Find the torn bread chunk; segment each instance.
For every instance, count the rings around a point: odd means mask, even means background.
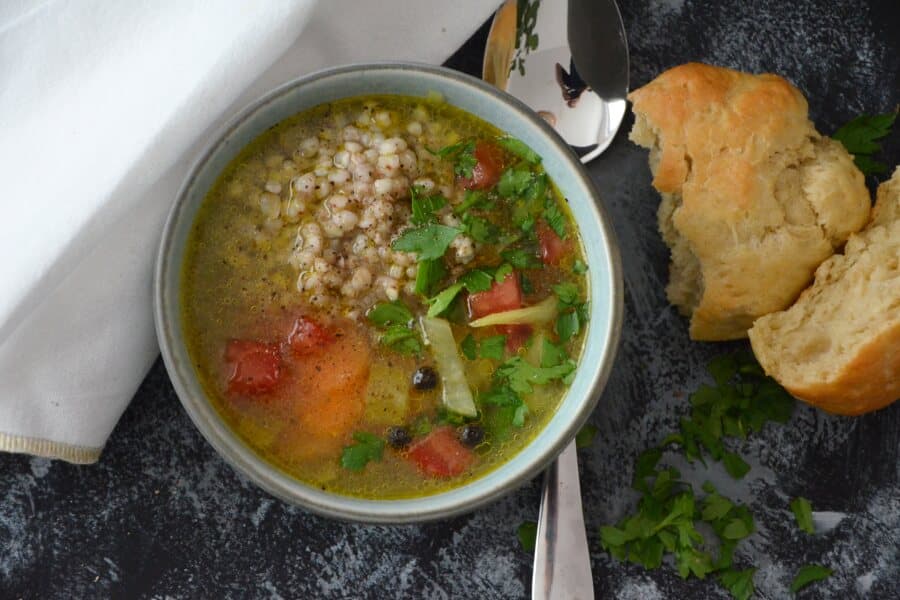
[[[863,176],[841,144],[819,134],[809,120],[807,102],[801,93],[783,78],[772,74],[754,75],[696,63],[673,68],[630,95],[636,120],[629,138],[649,150],[653,184],[663,197],[658,214],[660,232],[671,250],[670,279],[667,289],[668,299],[690,318],[690,337],[707,341],[743,338],[757,317],[788,308],[811,282],[815,269],[869,220],[870,202]]]
[[[843,253],[832,256],[816,269],[814,285],[805,291],[790,309],[757,319],[749,334],[754,352],[766,372],[777,380],[796,397],[832,413],[854,415],[884,407],[900,397],[900,167],[890,180],[879,187],[871,222],[865,229],[849,238]]]

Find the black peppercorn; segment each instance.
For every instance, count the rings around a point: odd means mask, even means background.
[[[412,377],[412,384],[415,389],[420,390],[430,390],[436,387],[438,380],[438,373],[432,368],[424,365],[415,371]]]
[[[397,426],[388,428],[386,437],[389,445],[396,449],[403,449],[411,443],[412,439],[406,428]]]
[[[480,426],[476,424],[468,424],[459,429],[459,440],[465,445],[469,447],[474,447],[480,444],[484,440],[485,434],[484,429]]]

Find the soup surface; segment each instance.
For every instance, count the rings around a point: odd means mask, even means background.
[[[586,268],[576,228],[563,198],[542,170],[540,157],[521,142],[437,98],[367,96],[324,105],[294,116],[264,133],[235,158],[208,194],[194,224],[183,269],[182,305],[188,348],[203,385],[223,418],[256,452],[296,478],[336,493],[382,499],[428,495],[454,487],[490,472],[520,451],[550,419],[575,371],[587,320]]]

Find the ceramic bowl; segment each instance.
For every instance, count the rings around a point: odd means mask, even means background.
[[[233,467],[276,497],[323,515],[367,522],[411,522],[442,518],[475,509],[522,485],[543,470],[569,443],[595,407],[612,366],[620,332],[623,309],[623,288],[620,261],[614,232],[594,186],[579,161],[562,139],[541,119],[518,100],[474,78],[447,69],[425,65],[384,63],[346,66],[319,72],[282,85],[241,111],[223,126],[201,153],[180,190],[166,223],[156,264],[154,289],[156,327],[163,359],[178,396],[195,425],[215,449]],[[441,94],[445,100],[522,140],[542,156],[545,170],[568,200],[582,237],[589,270],[590,321],[585,345],[576,377],[549,423],[526,448],[499,468],[456,489],[425,497],[397,500],[371,500],[330,493],[297,480],[261,458],[232,431],[208,399],[195,372],[185,344],[180,297],[183,261],[187,239],[201,203],[223,169],[249,142],[275,124],[299,112],[337,99],[370,94],[398,94],[423,97],[435,93]]]

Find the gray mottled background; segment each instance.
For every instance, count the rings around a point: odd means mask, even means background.
[[[514,531],[523,519],[536,519],[540,492],[537,480],[484,510],[445,522],[403,527],[351,525],[319,518],[267,496],[226,466],[192,427],[158,361],[111,438],[99,464],[85,468],[23,456],[0,455],[0,598],[247,598],[518,598],[530,595],[531,556],[519,548]],[[811,561],[834,567],[834,577],[800,594],[802,598],[895,598],[900,585],[900,409],[899,405],[857,419],[835,418],[801,405],[788,425],[770,427],[738,448],[754,467],[741,483],[718,471],[701,472],[669,458],[695,483],[711,477],[725,494],[751,504],[759,531],[740,547],[738,564],[759,566],[756,582],[760,598],[784,598],[796,567]],[[653,572],[617,563],[598,548],[596,528],[631,510],[630,467],[639,451],[660,441],[687,409],[686,394],[702,380],[706,360],[727,346],[690,343],[685,322],[664,301],[667,252],[655,230],[656,196],[650,186],[645,154],[621,136],[589,169],[612,215],[622,248],[626,288],[626,318],[623,340],[609,385],[592,419],[600,431],[593,446],[581,452],[584,497],[598,597],[628,599],[727,598],[713,581],[682,581],[667,567]],[[897,1],[695,2],[673,0],[622,2],[631,48],[633,86],[642,85],[666,67],[693,60],[785,75],[809,96],[811,117],[825,134],[861,112],[885,112],[900,103],[900,19]],[[798,494],[811,499],[820,533],[812,538],[797,531],[787,501]],[[477,74],[486,31],[483,27],[449,64]],[[893,132],[883,156],[893,165],[900,159],[900,134]]]

